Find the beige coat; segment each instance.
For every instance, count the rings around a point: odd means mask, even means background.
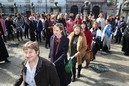
[[[82,64],[82,59],[85,55],[87,46],[86,47],[87,43],[85,36],[83,32],[81,32],[78,39],[77,46],[77,60],[78,64]],[[74,36],[74,32],[70,33],[70,35],[68,36],[69,40],[69,55],[71,52],[71,43],[72,39]]]

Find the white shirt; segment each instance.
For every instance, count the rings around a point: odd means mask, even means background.
[[[103,30],[105,26],[105,19],[103,18],[97,18],[97,20],[95,20],[99,23],[97,24],[101,24],[100,25]]]
[[[97,28],[96,37],[102,37],[102,32],[99,28],[98,30]],[[90,32],[91,31],[92,34],[93,28],[91,28]]]
[[[30,69],[29,63],[27,62],[25,66],[27,67],[26,75],[25,82],[30,86],[36,86],[35,80],[34,80],[36,69],[37,64],[32,68],[34,69]]]

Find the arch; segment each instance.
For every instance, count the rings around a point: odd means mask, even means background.
[[[74,14],[75,17],[77,13],[78,15],[78,6],[76,5],[72,5],[74,6],[71,6],[70,12]]]
[[[94,6],[92,9],[92,14],[94,14],[95,18],[98,18],[98,16],[100,12],[100,7],[98,6]]]

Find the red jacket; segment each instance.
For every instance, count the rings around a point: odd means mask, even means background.
[[[89,51],[91,48],[92,39],[92,35],[90,30],[85,30],[84,33],[86,37],[87,41],[87,50]]]
[[[82,24],[82,19],[75,19],[74,22],[76,24]]]

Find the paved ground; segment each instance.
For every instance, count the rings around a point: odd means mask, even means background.
[[[82,77],[78,79],[74,82],[69,85],[70,86],[129,86],[129,57],[123,55],[123,53],[121,51],[121,45],[114,44],[112,45],[111,54],[105,55],[101,54],[101,51],[98,52],[97,57],[95,61],[91,62],[90,67],[87,69],[82,69]],[[8,59],[12,62],[10,63],[6,63],[6,64],[1,62],[0,65],[0,86],[12,86],[15,81],[18,77],[19,76],[21,67],[20,64],[23,60],[24,59],[22,49],[22,44],[25,42],[21,42],[20,45],[16,46],[7,46],[9,52],[10,58]],[[98,64],[103,66],[109,70],[106,72],[98,73],[91,68],[92,67],[98,65]],[[40,46],[41,54],[43,57],[47,58],[49,50],[44,48],[44,44],[43,42]],[[83,65],[84,66],[85,62]]]

